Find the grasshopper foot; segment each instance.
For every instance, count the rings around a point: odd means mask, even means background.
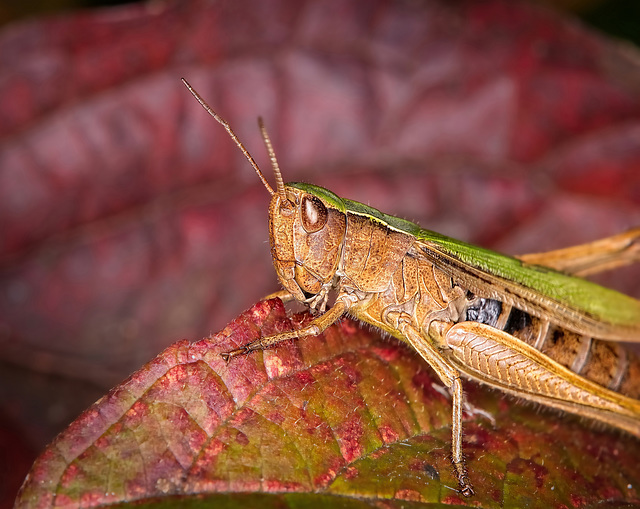
[[[460,490],[459,490],[462,495],[466,497],[471,497],[475,495],[475,493],[471,484],[466,481],[465,485],[461,480],[460,486]]]
[[[454,465],[458,479],[460,488],[459,491],[462,495],[466,497],[470,497],[475,495],[472,485],[467,475],[466,469],[463,463],[454,463]]]
[[[242,347],[228,352],[224,352],[220,354],[223,359],[226,363],[229,363],[231,359],[240,356],[248,354],[250,351],[247,347]]]

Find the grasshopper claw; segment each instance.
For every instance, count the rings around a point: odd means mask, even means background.
[[[228,352],[224,352],[220,354],[223,359],[226,363],[229,363],[231,359],[240,356],[247,354],[249,351],[246,347],[242,347]]]

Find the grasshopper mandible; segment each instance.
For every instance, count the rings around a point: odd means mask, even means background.
[[[413,347],[452,392],[452,461],[462,495],[474,495],[462,452],[462,375],[518,397],[605,423],[640,437],[640,359],[617,343],[623,341],[640,342],[640,301],[577,277],[640,261],[640,228],[584,246],[512,258],[423,229],[408,221],[385,214],[364,204],[341,198],[324,188],[304,183],[284,183],[275,154],[261,119],[259,125],[275,174],[276,190],[269,185],[261,170],[225,120],[215,113],[191,86],[182,80],[201,105],[223,126],[246,157],[271,196],[269,219],[271,251],[275,270],[285,290],[274,295],[306,304],[319,315],[302,329],[262,338],[222,355],[225,360],[276,345],[283,341],[318,335],[346,313],[384,331]],[[330,292],[335,292],[334,305],[326,310]]]

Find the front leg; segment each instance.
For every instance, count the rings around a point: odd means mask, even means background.
[[[281,342],[290,340],[319,335],[346,313],[349,307],[349,300],[344,296],[338,296],[334,305],[330,310],[311,321],[308,325],[301,329],[282,333],[258,339],[239,348],[228,352],[221,353],[222,358],[227,362],[235,357],[245,355],[254,351],[263,350],[272,347]]]
[[[266,301],[271,299],[278,298],[284,303],[293,302],[291,301],[298,300],[287,290],[280,290],[270,294],[266,296],[261,299],[262,301]]]

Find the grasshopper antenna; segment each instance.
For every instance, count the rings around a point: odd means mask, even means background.
[[[181,80],[187,88],[204,109],[216,120],[222,125],[252,166],[269,193],[273,196],[275,193],[273,189],[269,184],[254,159],[249,152],[240,141],[226,120],[214,111],[195,90],[183,77]],[[268,145],[269,154],[276,174],[276,179],[278,187],[278,194],[285,197],[284,186],[280,172],[272,147],[265,130],[263,133],[263,137]],[[261,130],[264,129],[260,120]]]
[[[259,116],[258,121],[259,127],[271,162],[276,181],[276,190],[278,194],[284,202],[288,201],[286,195],[283,179],[281,173],[273,147],[262,118]]]

